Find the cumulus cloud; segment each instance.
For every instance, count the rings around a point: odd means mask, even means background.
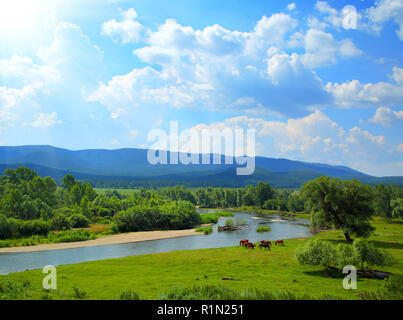
[[[36,82],[34,83],[25,85],[22,89],[11,88],[3,87],[5,86],[0,87],[0,122],[7,122],[12,125],[21,115],[24,115],[23,110],[26,113],[37,106],[34,99],[36,95],[44,90],[43,84]],[[29,108],[24,108],[25,104],[29,106]]]
[[[50,47],[40,47],[37,53],[38,57],[51,66],[60,69],[64,68],[73,69],[77,72],[82,69],[88,69],[97,67],[103,56],[103,52],[97,46],[92,44],[89,38],[84,34],[79,26],[71,23],[59,23],[54,31],[54,39]]]
[[[162,104],[178,108],[187,107],[205,108],[212,110],[239,111],[252,113],[259,109],[265,113],[300,116],[322,104],[331,104],[332,94],[327,91],[324,85],[313,69],[336,63],[339,58],[349,58],[362,54],[348,38],[337,42],[330,33],[312,28],[305,33],[296,30],[299,22],[285,13],[277,13],[268,17],[263,16],[249,33],[226,29],[218,25],[208,26],[203,29],[196,30],[189,26],[183,26],[171,18],[167,20],[154,32],[150,31],[146,40],[148,45],[133,50],[133,54],[151,66],[140,69],[135,69],[126,75],[116,76],[106,83],[100,83],[99,88],[87,97],[91,101],[98,101],[110,109],[112,118],[116,118],[128,108],[146,104]],[[291,46],[302,49],[305,53],[290,53],[287,49]],[[150,65],[159,65],[158,69]]]
[[[384,107],[388,106],[403,107],[403,89],[402,85],[398,84],[382,82],[374,83],[362,83],[358,80],[352,80],[340,84],[338,83],[329,83],[326,85],[328,93],[332,93],[335,99],[335,106],[343,108],[368,107],[377,107],[381,106]]]
[[[9,59],[4,59],[0,60],[0,77],[6,80],[12,79],[16,79],[20,80],[24,83],[40,82],[45,83],[49,81],[56,81],[60,79],[60,75],[57,69],[51,66],[45,65],[40,65],[33,63],[32,59],[28,57],[22,57],[18,55],[14,55]]]
[[[393,75],[392,77],[395,82],[401,85],[403,85],[403,68],[394,67],[393,70]]]
[[[379,25],[381,25],[391,20],[398,24],[400,28],[396,32],[400,40],[403,41],[403,0],[377,0],[374,6],[368,9],[367,12],[370,21],[376,24],[381,28]]]
[[[376,111],[374,115],[369,121],[375,123],[381,124],[382,126],[389,127],[396,123],[403,122],[403,110],[397,111],[392,110],[391,108],[385,107],[381,107],[376,110]]]
[[[300,118],[292,118],[285,121],[268,121],[261,118],[256,118],[245,116],[230,118],[222,122],[196,125],[190,129],[199,132],[204,129],[217,130],[222,131],[227,130],[255,128],[256,132],[256,138],[257,154],[278,158],[285,158],[313,162],[322,162],[347,165],[371,173],[378,172],[375,167],[368,164],[373,163],[389,163],[390,167],[384,172],[394,172],[394,175],[401,174],[402,164],[399,151],[403,147],[390,145],[383,135],[375,135],[368,131],[357,127],[349,129],[344,128],[317,109],[307,116]],[[364,164],[362,158],[369,162]]]
[[[112,19],[108,21],[103,23],[102,28],[102,34],[110,37],[116,40],[119,40],[123,43],[131,43],[140,41],[146,32],[146,28],[141,24],[135,20],[138,16],[136,11],[132,8],[128,9],[128,10],[121,12],[121,20],[119,21]]]

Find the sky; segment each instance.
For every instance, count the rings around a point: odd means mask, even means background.
[[[331,0],[327,1],[243,0],[232,1],[144,0],[1,0],[0,5],[0,145],[50,145],[74,150],[102,148],[149,148],[153,143],[146,139],[150,130],[159,128],[169,133],[170,121],[178,121],[179,130],[226,129],[256,129],[256,155],[346,166],[376,176],[403,176],[403,0]]]

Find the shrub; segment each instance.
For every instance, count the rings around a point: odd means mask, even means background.
[[[367,241],[362,239],[356,239],[353,244],[353,253],[357,263],[358,263],[363,270],[366,265],[369,270],[373,265],[383,266],[390,265],[394,263],[394,259],[387,251],[383,251],[377,248],[372,245]]]
[[[70,230],[58,234],[54,234],[50,237],[53,241],[54,243],[69,242],[83,241],[95,239],[97,237],[94,233],[87,230],[83,230],[71,231]]]
[[[73,288],[74,292],[73,297],[77,299],[84,299],[88,296],[86,292],[84,290],[74,287]]]
[[[201,232],[205,234],[205,235],[210,234],[213,232],[213,228],[210,226],[208,227],[199,227],[194,230],[197,232]]]
[[[67,216],[61,213],[56,213],[52,218],[50,221],[51,222],[52,230],[58,230],[69,229],[70,227],[70,222]]]
[[[337,267],[341,268],[347,265],[358,265],[363,269],[365,268],[370,269],[375,265],[384,266],[394,264],[394,259],[387,251],[383,251],[375,247],[365,240],[361,239],[356,239],[353,244],[354,245],[341,244],[336,247],[322,240],[314,240],[309,242],[302,248],[297,249],[296,254],[297,259],[300,264],[319,265],[330,267]]]
[[[120,300],[141,300],[138,294],[130,289],[126,290],[125,290],[120,294],[119,299]]]
[[[271,228],[267,226],[261,226],[257,228],[256,231],[257,232],[267,232],[271,231]]]
[[[319,299],[323,300],[334,299],[341,299],[339,298],[325,295],[321,297],[315,297],[307,295],[296,295],[295,293],[288,291],[264,291],[257,289],[250,289],[240,292],[221,286],[214,286],[209,285],[205,286],[197,286],[185,288],[174,288],[167,292],[160,295],[161,300],[308,300]]]
[[[216,224],[218,222],[219,218],[216,213],[202,213],[204,214],[200,214],[201,219],[201,223],[203,224],[207,224],[211,223]]]
[[[298,248],[296,252],[296,256],[299,263],[305,265],[319,265],[328,267],[333,266],[337,264],[337,251],[329,243],[322,240],[313,240],[308,242],[303,248]]]
[[[81,228],[88,227],[90,223],[90,220],[85,216],[81,214],[75,214],[71,216],[70,215],[69,220],[70,224],[72,228]]]
[[[372,292],[365,292],[360,295],[362,299],[367,300],[403,300],[403,275],[392,275],[385,279],[384,279],[380,289]]]

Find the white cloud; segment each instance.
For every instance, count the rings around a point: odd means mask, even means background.
[[[378,24],[383,24],[390,20],[392,20],[399,25],[399,29],[396,32],[400,40],[403,41],[403,0],[377,0],[374,6],[368,9],[367,12],[369,19],[372,23]]]
[[[393,70],[393,75],[392,77],[396,83],[403,85],[403,68],[394,67]]]
[[[88,72],[89,69],[97,67],[102,59],[103,53],[97,46],[93,45],[88,37],[84,34],[79,26],[71,23],[59,23],[54,31],[54,40],[50,47],[40,47],[37,53],[38,57],[50,65],[59,69],[64,68],[69,70],[73,69],[75,72],[84,71],[84,69]]]
[[[292,11],[296,9],[296,4],[295,3],[291,3],[287,5],[287,9],[290,11]]]
[[[128,9],[128,10],[121,12],[122,20],[120,21],[113,19],[103,23],[102,28],[102,34],[121,41],[123,43],[131,43],[140,41],[146,32],[146,28],[141,24],[135,20],[138,16],[136,11],[132,8]]]
[[[335,106],[343,108],[368,107],[380,107],[378,106],[386,107],[388,106],[403,107],[403,86],[394,84],[382,82],[374,83],[367,83],[363,84],[358,80],[352,80],[341,84],[328,82],[327,87],[328,92],[333,94],[335,99]]]
[[[26,85],[21,89],[2,87],[0,87],[0,122],[8,122],[11,124],[22,115],[29,112],[30,109],[37,107],[37,105],[34,100],[35,97],[38,92],[43,92],[43,84],[37,82],[30,84]],[[24,108],[25,105],[29,108]]]
[[[381,172],[369,164],[379,163],[380,164],[389,163],[390,167],[384,170],[384,173],[397,175],[402,174],[402,164],[399,152],[403,147],[390,145],[382,135],[378,136],[357,127],[345,129],[320,111],[317,110],[305,117],[290,119],[286,121],[268,121],[261,118],[254,118],[246,116],[241,116],[227,119],[221,122],[197,125],[189,129],[199,132],[204,129],[216,129],[222,131],[226,129],[241,129],[254,128],[256,132],[256,142],[257,148],[256,153],[261,155],[278,158],[286,158],[304,161],[347,165],[359,170],[372,174]],[[363,159],[369,163],[363,163]]]
[[[17,55],[13,55],[10,59],[4,59],[0,60],[0,77],[7,80],[12,79],[21,79],[24,83],[41,82],[55,81],[59,80],[60,76],[58,70],[51,66],[43,65],[38,65],[34,63],[31,58],[27,57],[22,57]]]
[[[381,107],[376,110],[376,111],[374,115],[369,121],[375,123],[381,124],[382,126],[389,127],[396,123],[401,122],[403,122],[403,110],[399,111],[395,111],[390,108],[386,107]]]
[[[355,57],[361,55],[362,51],[356,48],[352,41],[349,38],[341,41],[336,41],[332,34],[316,29],[309,29],[306,34],[304,39],[305,53],[302,57],[304,64],[309,68],[314,68],[323,66],[336,64],[338,57]]]
[[[35,114],[34,120],[24,124],[35,128],[46,128],[51,127],[57,124],[61,124],[62,122],[61,121],[57,119],[57,115],[55,111],[51,113],[39,113]]]

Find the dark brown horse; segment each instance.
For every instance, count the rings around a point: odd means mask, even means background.
[[[266,244],[270,246],[273,244],[269,241],[267,240],[261,240],[260,243],[262,244]]]
[[[249,242],[245,244],[246,249],[247,248],[251,248],[254,249],[255,247],[256,246],[252,243]]]
[[[259,244],[259,248],[267,248],[269,251],[271,246],[267,243],[265,242],[266,243],[261,243]]]
[[[247,239],[244,239],[240,240],[240,241],[239,245],[241,246],[245,246],[248,242],[249,244],[249,240]]]
[[[275,245],[280,245],[280,243],[283,247],[284,245],[284,241],[282,240],[276,240],[275,243]]]

